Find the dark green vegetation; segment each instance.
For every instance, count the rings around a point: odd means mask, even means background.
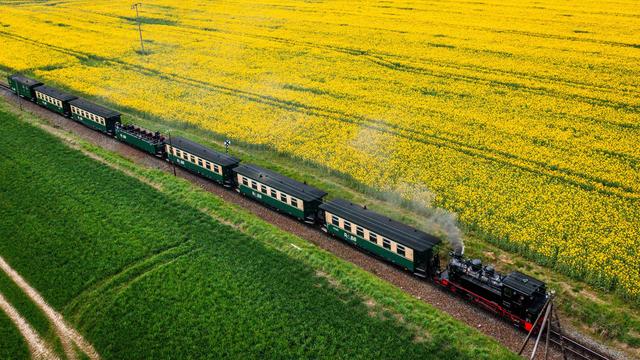
[[[512,358],[511,354],[487,338],[403,293],[398,289],[218,199],[164,173],[139,168],[108,152],[80,143],[83,148],[157,186],[158,190],[73,150],[41,130],[19,121],[0,107],[0,130],[3,134],[0,163],[0,189],[0,254],[85,336],[93,343],[103,358],[165,358],[235,357],[420,358]],[[0,354],[24,354],[24,345],[12,340],[0,344]],[[32,323],[41,324],[42,319],[26,305],[19,308]],[[0,316],[0,333],[16,339],[11,325]],[[0,281],[0,292],[13,293],[12,286]]]
[[[0,312],[0,338],[2,341],[0,344],[0,358],[5,359],[10,359],[14,358],[21,359],[25,359],[29,357],[28,347],[21,337],[20,333],[18,331],[14,326],[13,322],[6,316],[4,312]]]

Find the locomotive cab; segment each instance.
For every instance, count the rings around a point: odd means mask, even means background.
[[[503,307],[512,313],[522,318],[525,322],[525,329],[530,330],[539,313],[541,312],[547,298],[546,287],[544,283],[536,279],[516,271],[509,274],[503,279],[502,300]]]

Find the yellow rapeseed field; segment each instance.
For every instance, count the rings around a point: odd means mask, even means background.
[[[241,0],[199,1],[155,0],[142,2],[141,13],[147,55],[141,55],[134,11],[130,1],[15,1],[0,1],[0,69],[18,71],[63,84],[91,96],[167,119],[184,121],[236,139],[261,144],[314,161],[350,175],[358,181],[380,189],[401,191],[405,197],[419,197],[425,187],[436,193],[435,203],[459,214],[460,220],[492,236],[504,246],[518,249],[543,262],[602,287],[620,290],[633,298],[640,299],[640,71],[640,7],[637,0],[600,1],[508,0],[501,1]]]

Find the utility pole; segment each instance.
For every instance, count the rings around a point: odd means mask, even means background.
[[[522,355],[524,350],[537,327],[539,321],[543,314],[544,313],[538,334],[529,360],[534,360],[543,334],[546,329],[545,350],[544,360],[548,359],[549,338],[551,334],[551,328],[554,324],[552,318],[555,318],[558,335],[560,339],[560,343],[563,359],[567,360],[564,344],[564,337],[562,333],[562,329],[560,323],[557,313],[554,309],[554,302],[555,292],[551,292],[549,297],[540,312],[533,325],[533,326],[527,335],[517,355]]]
[[[142,52],[143,56],[145,53],[143,41],[141,27],[141,22],[139,16],[139,12],[138,8],[142,6],[142,4],[143,3],[140,2],[132,4],[131,9],[135,9],[136,11],[136,19],[138,23],[139,34]]]

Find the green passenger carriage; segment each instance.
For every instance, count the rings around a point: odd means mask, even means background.
[[[425,277],[434,275],[439,269],[438,248],[441,240],[436,237],[342,199],[336,199],[330,202],[320,205],[327,232],[415,273]]]
[[[155,156],[163,156],[165,149],[165,138],[158,132],[154,132],[132,125],[125,125],[117,123],[115,127],[115,138],[121,141]]]
[[[112,135],[115,133],[115,127],[117,123],[120,123],[121,115],[115,111],[101,106],[81,98],[77,98],[69,102],[71,118],[93,129]]]
[[[293,216],[301,220],[313,223],[315,222],[317,213],[323,197],[328,194],[321,190],[297,181],[272,171],[253,165],[244,164],[232,169],[236,175],[235,180],[237,184],[237,190],[241,193],[278,210]]]
[[[17,95],[23,98],[27,99],[31,101],[36,101],[36,98],[34,89],[39,86],[43,85],[42,83],[32,79],[23,76],[18,74],[8,76],[8,83],[12,91]]]
[[[166,145],[167,160],[192,172],[227,186],[233,185],[233,177],[232,168],[238,165],[239,161],[237,158],[221,153],[181,137],[173,137]]]
[[[34,89],[36,100],[38,104],[60,114],[67,116],[70,114],[70,106],[69,102],[72,100],[77,99],[77,97],[52,87],[43,85],[35,88]]]

